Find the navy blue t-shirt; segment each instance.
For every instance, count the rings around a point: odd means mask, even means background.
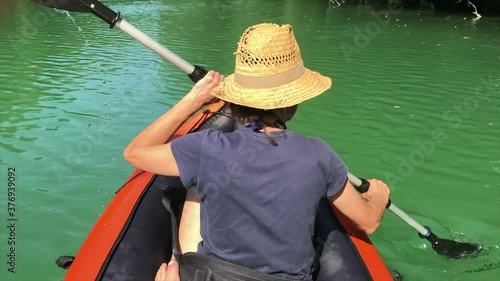
[[[250,128],[243,128],[230,133],[225,133],[211,129],[186,135],[173,141],[171,147],[178,166],[181,180],[185,187],[196,186],[201,203],[201,235],[203,239],[198,248],[198,252],[212,256],[262,272],[292,279],[310,279],[312,266],[315,256],[313,245],[314,224],[319,202],[322,197],[335,195],[341,190],[347,179],[347,168],[334,151],[325,143],[319,139],[309,137],[287,130],[271,133],[279,145],[274,147],[263,133],[255,132]]]

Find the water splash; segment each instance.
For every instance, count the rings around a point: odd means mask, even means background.
[[[471,7],[475,10],[472,12],[475,17],[475,18],[472,19],[472,24],[475,24],[478,20],[482,18],[482,17],[479,13],[476,7],[470,0],[466,0],[467,2],[467,6]],[[455,3],[459,3],[463,1],[462,0],[459,0]]]
[[[500,261],[498,256],[494,258],[490,256],[495,254],[493,253],[498,250],[498,245],[495,245],[497,246],[486,248],[483,252],[482,257],[488,258],[485,261],[484,259],[473,267],[465,270],[466,273],[477,273],[485,271],[489,271],[494,270],[500,268]]]
[[[77,28],[82,37],[85,41],[85,47],[89,47],[89,42],[83,32],[82,28],[77,24],[75,19],[72,17],[68,11],[54,8],[54,10],[60,13],[65,14],[66,14]]]
[[[477,273],[485,271],[493,270],[499,268],[500,268],[500,262],[496,262],[498,263],[488,263],[475,267],[474,269],[466,270],[467,273]]]

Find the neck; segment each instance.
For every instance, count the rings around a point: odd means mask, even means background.
[[[267,126],[266,128],[268,132],[270,132],[283,131],[283,129],[281,128],[271,127]],[[264,130],[259,130],[262,131]]]

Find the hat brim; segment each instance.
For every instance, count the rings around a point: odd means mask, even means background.
[[[229,75],[219,86],[215,88],[212,94],[216,97],[227,102],[254,108],[268,110],[293,106],[319,95],[331,88],[332,82],[331,78],[324,76],[319,73],[306,68],[304,74],[294,81],[276,87],[268,88],[247,88],[243,87],[234,81],[234,74]]]

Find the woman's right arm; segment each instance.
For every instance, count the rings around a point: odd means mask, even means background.
[[[370,179],[370,188],[367,192],[360,195],[354,188],[348,180],[340,192],[333,196],[329,197],[329,201],[340,211],[354,222],[359,229],[369,234],[373,233],[378,227],[381,221],[389,199],[390,190],[384,182],[374,179]]]
[[[209,71],[204,78],[197,82],[189,92],[174,106],[155,121],[148,126],[131,141],[124,151],[124,159],[137,169],[145,170],[157,174],[169,176],[179,176],[179,170],[170,145],[167,141],[172,137],[177,130],[189,117],[203,106],[214,98],[211,94],[214,88],[224,81],[224,76],[217,72]]]

